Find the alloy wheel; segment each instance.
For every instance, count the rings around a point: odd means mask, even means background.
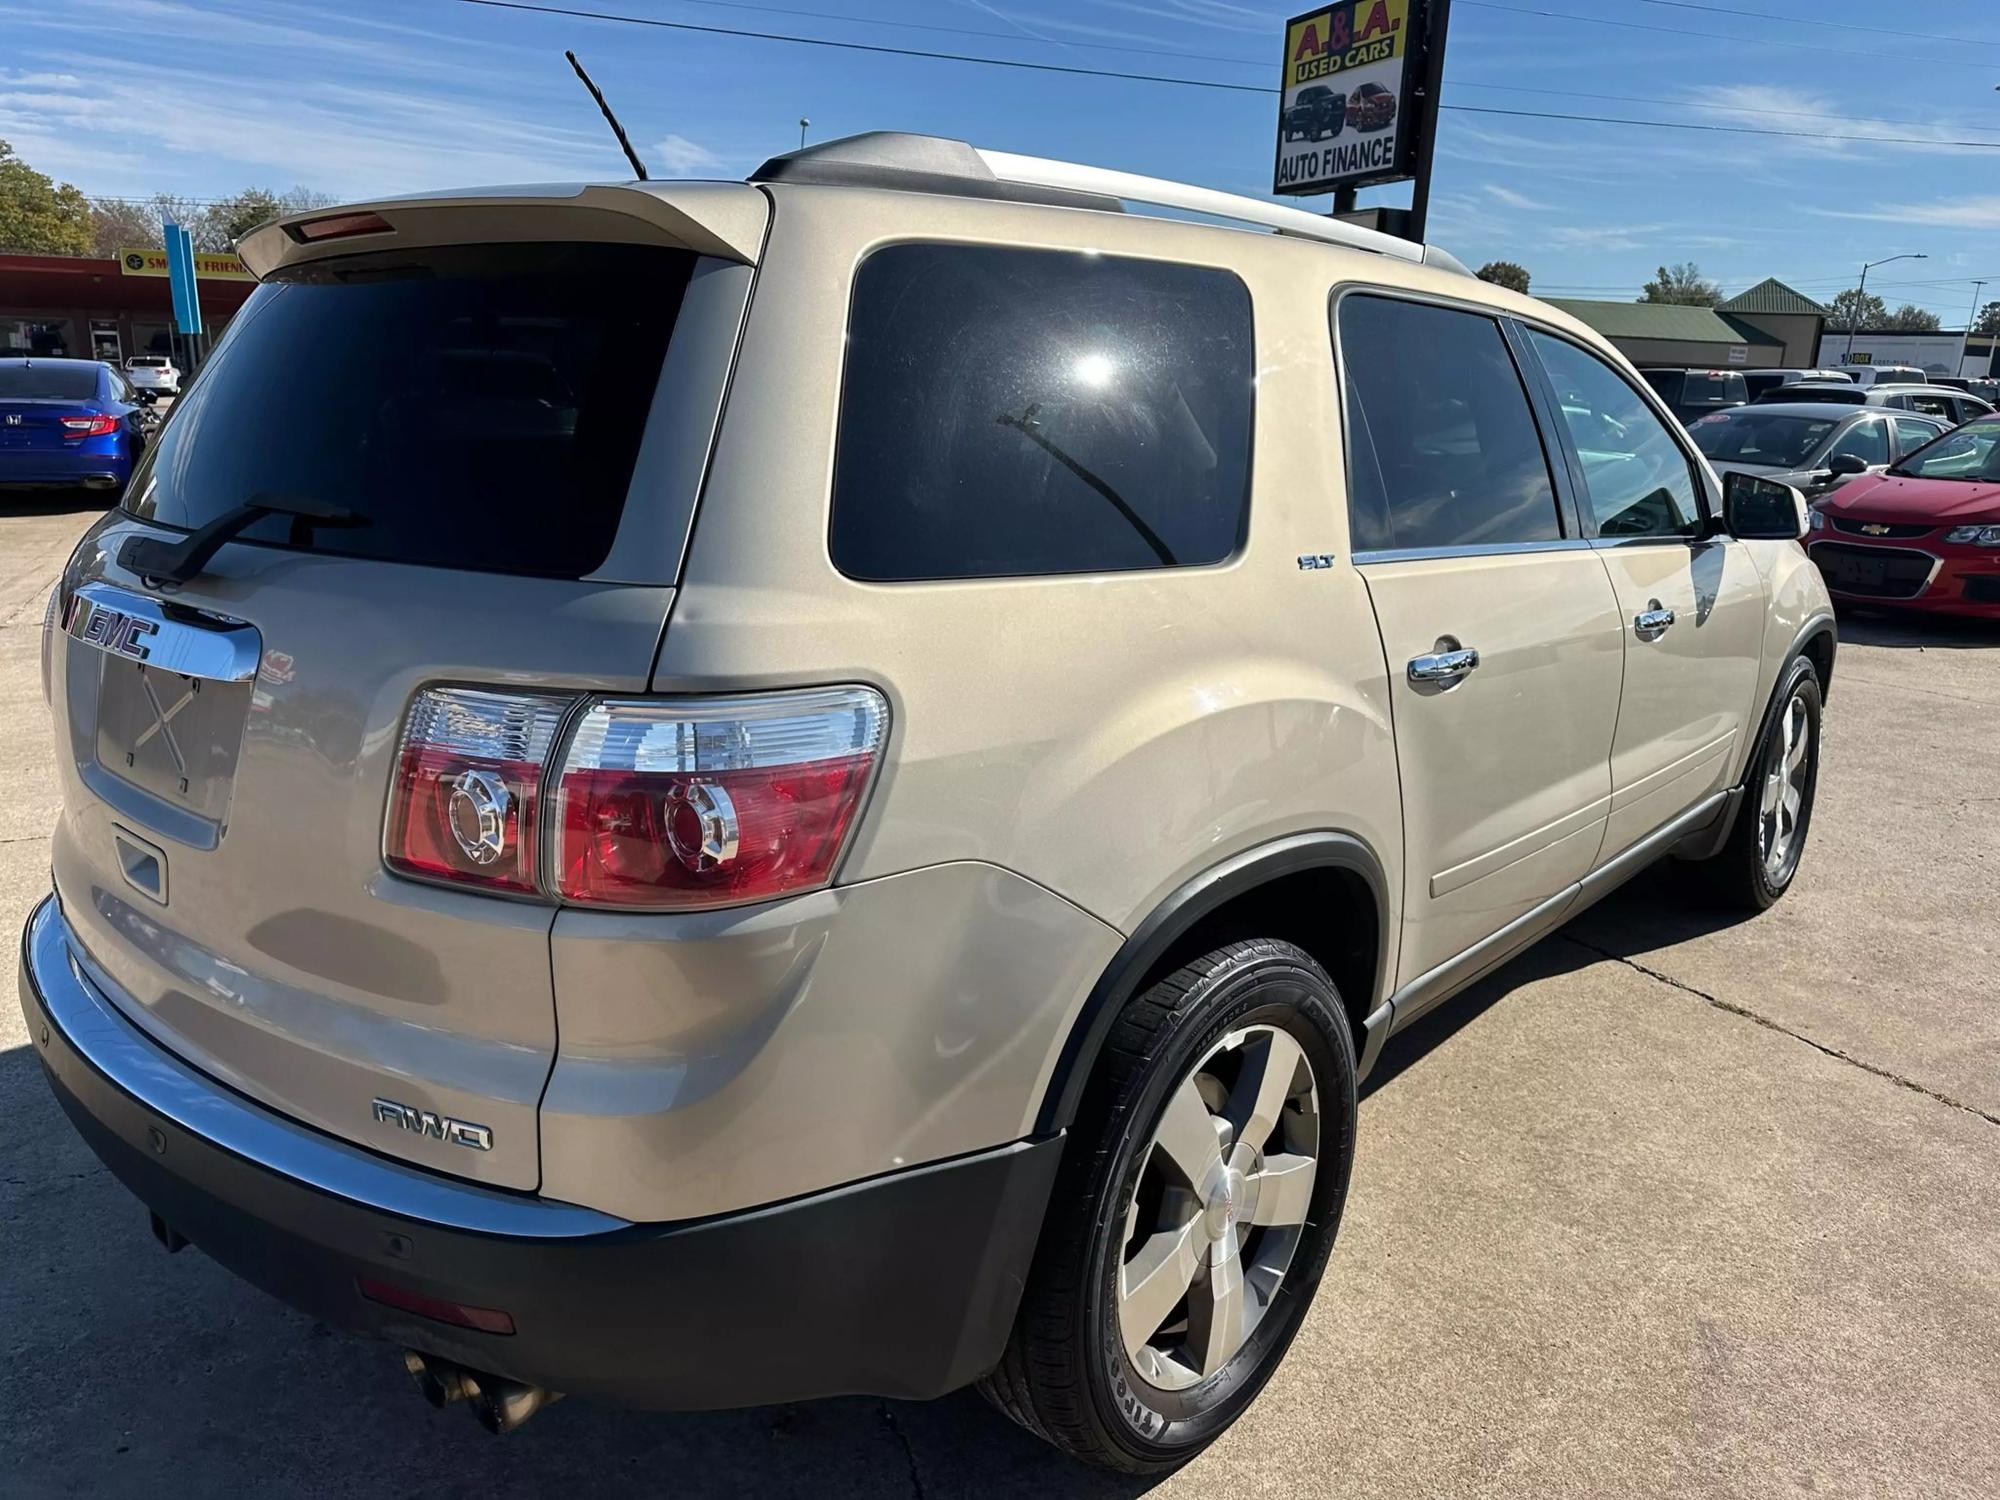
[[[1183,1390],[1219,1373],[1250,1339],[1279,1290],[1305,1227],[1319,1163],[1320,1135],[1317,1088],[1311,1065],[1294,1037],[1271,1025],[1254,1025],[1224,1036],[1177,1085],[1148,1144],[1126,1223],[1117,1292],[1118,1319],[1125,1349],[1139,1375],[1160,1390]]]
[[[1765,773],[1760,800],[1759,847],[1767,877],[1775,883],[1782,883],[1796,846],[1810,767],[1810,724],[1808,707],[1802,695],[1795,694],[1787,703],[1780,720],[1776,751]]]

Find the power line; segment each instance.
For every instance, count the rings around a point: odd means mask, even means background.
[[[459,0],[459,3],[495,9],[635,25],[693,33],[778,42],[786,44],[1076,76],[1103,78],[1272,96],[1281,90],[1266,86],[1121,71],[784,34],[675,21],[520,0]],[[1609,124],[1659,129],[1848,142],[2000,150],[2000,142],[1832,134],[1824,132],[1775,130],[1758,127],[1637,119],[1545,111],[1512,110],[1485,106],[1440,104],[1440,110],[1501,116]]]
[[[1552,89],[1530,86],[1447,80],[1448,90],[1467,88],[1619,103],[1650,104],[1673,108],[1697,108],[1733,114],[1839,121],[1850,124],[1925,125],[1938,129],[1959,129],[2000,133],[2000,125],[1986,126],[1904,118],[1868,117],[1800,110],[1787,110],[1745,106],[1708,100],[1676,99]]]
[[[2000,46],[2000,42],[1964,37],[1915,32],[1852,23],[1791,16],[1699,3],[1694,0],[1638,0],[1642,3],[1663,7],[1774,21],[1794,25],[1812,26],[1901,37],[1912,40],[1926,40],[1958,45]]]
[[[1595,16],[1506,4],[1496,0],[1459,0],[1466,6],[1511,13],[1654,33],[1695,37],[1711,44],[1721,41],[1749,42],[1823,54],[1864,58],[1880,64],[1884,54],[1856,49],[1838,48],[1768,37],[1751,38]],[[1889,54],[1893,60],[1937,66],[1945,65],[1975,68],[1989,72],[1994,64],[1965,59],[1919,57],[1907,54]]]

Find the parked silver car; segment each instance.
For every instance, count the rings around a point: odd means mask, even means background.
[[[157,396],[178,396],[182,381],[181,371],[169,356],[131,356],[125,362],[125,373],[129,383],[139,390]]]
[[[1953,424],[1941,418],[1870,406],[1846,407],[1823,403],[1758,403],[1700,418],[1689,429],[1694,442],[1720,476],[1739,472],[1777,480],[1815,498],[1864,473],[1877,472],[1948,430]]]
[[[561,1391],[668,1408],[943,1393],[975,1381],[1012,1417],[1078,1456],[1136,1474],[1177,1465],[1225,1430],[1277,1368],[1319,1285],[1348,1194],[1359,1085],[1396,1033],[1660,856],[1680,855],[1722,900],[1763,909],[1792,883],[1809,830],[1835,631],[1797,490],[1739,474],[1725,487],[1627,362],[1585,325],[1421,247],[1255,200],[924,138],[871,135],[778,157],[746,182],[501,189],[312,211],[250,233],[240,251],[261,282],[112,514],[89,531],[61,576],[43,646],[63,797],[49,898],[25,931],[21,1002],[56,1095],[173,1249],[186,1242],[323,1320],[394,1341],[427,1394],[509,1429]],[[1119,211],[1127,201],[1238,221],[1244,228]]]

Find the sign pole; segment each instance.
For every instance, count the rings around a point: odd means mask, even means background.
[[[1420,244],[1425,242],[1449,18],[1450,0],[1428,0],[1426,31],[1426,55],[1422,84],[1423,102],[1415,182],[1406,238]]]

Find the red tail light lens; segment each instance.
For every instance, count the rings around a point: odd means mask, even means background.
[[[60,418],[65,437],[77,438],[108,434],[116,431],[119,425],[119,419],[108,415],[87,415]]]
[[[555,794],[556,889],[568,902],[621,907],[687,909],[753,902],[820,886],[830,879],[867,792],[885,735],[888,709],[880,694],[858,686],[711,700],[600,701],[580,719],[570,743]]]
[[[372,212],[352,212],[323,217],[288,226],[286,231],[298,243],[309,243],[333,239],[390,232],[392,227],[387,220]]]
[[[554,737],[573,699],[451,688],[424,690],[413,703],[406,722],[385,834],[385,858],[390,868],[406,874],[492,890],[536,894],[539,887],[539,809],[545,769]]]

